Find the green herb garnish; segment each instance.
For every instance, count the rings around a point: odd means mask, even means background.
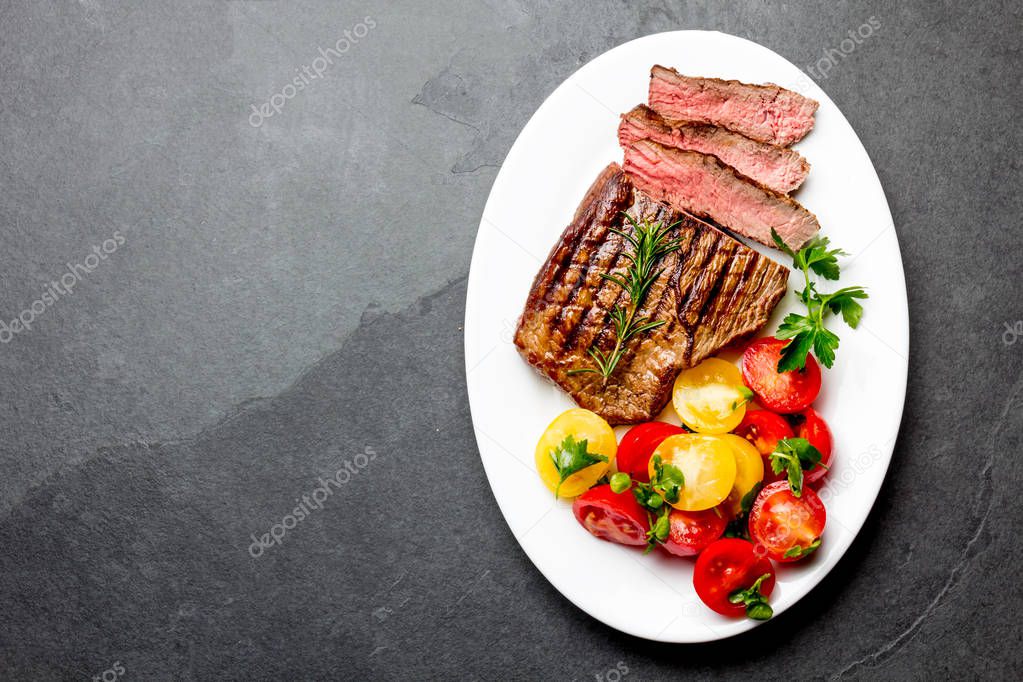
[[[587,351],[596,363],[596,368],[582,368],[570,370],[569,375],[588,373],[600,374],[605,380],[609,377],[626,351],[626,343],[635,335],[652,330],[664,324],[665,320],[653,321],[637,315],[650,288],[664,270],[655,268],[657,262],[665,255],[678,249],[682,242],[678,239],[668,239],[668,235],[678,222],[664,227],[662,222],[652,223],[645,220],[641,225],[631,216],[622,212],[633,227],[632,234],[610,227],[610,231],[623,237],[632,247],[632,252],[623,254],[630,263],[624,274],[601,273],[601,277],[620,286],[629,294],[629,304],[627,308],[616,304],[609,313],[616,335],[615,345],[610,352],[606,352],[593,345]]]
[[[672,509],[666,501],[670,503],[678,502],[681,490],[684,485],[684,476],[679,468],[671,464],[664,463],[658,454],[653,457],[654,472],[650,482],[632,482],[632,492],[638,504],[647,510],[650,529],[647,533],[647,546],[644,553],[649,553],[657,544],[662,543],[668,538],[670,527],[670,514]]]
[[[786,472],[790,489],[795,497],[801,497],[803,482],[803,472],[812,469],[816,466],[827,467],[821,463],[822,454],[804,438],[789,438],[779,440],[774,451],[770,456],[770,461],[773,472],[779,474]]]
[[[587,451],[588,440],[576,441],[572,435],[568,435],[559,445],[551,450],[549,454],[559,475],[559,483],[555,491],[556,498],[559,494],[561,484],[571,475],[587,467],[600,462],[607,462],[608,458],[603,455],[591,453]]]
[[[814,552],[821,544],[821,539],[817,538],[806,547],[805,548],[798,545],[796,545],[788,549],[783,555],[784,558],[802,558]]]
[[[656,545],[666,541],[670,532],[670,518],[671,508],[665,504],[657,514],[656,519],[648,512],[648,517],[650,529],[647,533],[647,545],[644,551],[644,554],[651,552]]]
[[[637,483],[632,489],[633,494],[639,505],[650,511],[657,511],[663,506],[664,500],[662,496],[653,490],[649,483]]]
[[[666,502],[673,503],[678,501],[685,477],[679,468],[671,464],[664,463],[659,455],[655,455],[652,460],[654,471],[649,482],[632,482],[632,492],[638,504],[647,510],[650,529],[647,533],[647,546],[644,553],[649,553],[656,545],[664,542],[668,537],[670,529],[670,514],[672,509]]]
[[[684,475],[679,468],[671,464],[664,463],[659,455],[654,455],[652,460],[654,471],[650,481],[651,487],[669,503],[677,503],[684,483]]]
[[[868,295],[863,287],[856,286],[843,288],[831,294],[819,293],[810,277],[810,271],[827,280],[838,280],[840,272],[837,257],[847,253],[839,249],[828,249],[829,241],[827,237],[816,236],[796,253],[787,245],[772,227],[772,237],[776,245],[793,259],[793,264],[803,272],[805,284],[804,290],[797,292],[807,309],[807,315],[791,313],[785,317],[776,334],[778,338],[791,340],[783,347],[777,370],[781,372],[805,368],[806,357],[811,351],[825,367],[832,368],[839,343],[839,336],[825,328],[824,321],[828,313],[841,314],[845,322],[852,328],[857,328],[864,310],[856,299],[867,299]]]
[[[766,620],[772,617],[773,611],[766,598],[761,592],[761,586],[764,581],[771,577],[770,574],[763,574],[747,589],[734,591],[728,599],[731,604],[743,604],[746,608],[746,615],[750,618],[756,620]]]
[[[634,482],[631,489],[638,504],[646,510],[650,529],[647,533],[647,546],[644,553],[649,553],[658,544],[662,543],[667,539],[670,529],[670,521],[669,517],[672,508],[665,503],[665,497],[653,487],[652,483],[646,482]],[[660,471],[664,471],[665,465],[661,465]],[[669,472],[668,476],[674,478],[674,474]]]
[[[740,399],[732,402],[731,407],[732,413],[740,407],[751,401],[755,396],[754,392],[750,389],[743,385],[739,387]]]
[[[619,494],[629,489],[632,483],[631,478],[628,473],[618,472],[611,476],[610,481],[610,487],[613,493]]]

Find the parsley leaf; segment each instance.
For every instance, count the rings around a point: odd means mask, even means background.
[[[670,531],[670,518],[671,508],[665,505],[659,511],[655,521],[648,513],[648,518],[650,525],[650,529],[647,533],[647,545],[644,551],[644,554],[651,552],[657,544],[663,543],[668,538]]]
[[[791,313],[785,317],[776,334],[778,338],[791,340],[783,347],[778,366],[778,372],[801,370],[805,367],[806,357],[811,351],[824,366],[829,368],[833,366],[840,338],[824,326],[827,314],[840,314],[847,325],[856,329],[862,317],[863,309],[857,299],[867,299],[868,295],[862,286],[846,287],[830,294],[819,293],[810,277],[811,272],[826,280],[838,280],[840,273],[837,256],[848,255],[840,249],[829,249],[829,238],[819,236],[812,239],[798,251],[794,251],[786,245],[777,232],[772,229],[772,238],[779,248],[793,259],[793,265],[804,273],[805,288],[797,293],[807,309],[806,315]]]
[[[784,339],[788,338],[793,340],[782,348],[780,360],[777,368],[779,372],[799,370],[805,366],[805,358],[813,347],[816,334],[816,329],[809,318],[791,312],[785,317],[776,334],[778,338]]]
[[[559,494],[561,484],[571,475],[587,467],[600,462],[607,462],[608,458],[603,455],[591,453],[587,451],[588,440],[576,441],[572,435],[568,435],[559,445],[551,450],[549,455],[559,475],[559,483],[555,491],[556,498]]]
[[[739,387],[740,398],[731,403],[731,409],[733,412],[741,406],[746,404],[752,400],[755,396],[754,392],[750,389],[743,385]]]
[[[778,248],[785,253],[794,259],[795,259],[796,255],[788,245],[783,240],[777,232],[777,231],[772,228],[771,233],[772,238]]]
[[[835,357],[835,351],[839,344],[839,336],[821,326],[816,332],[813,338],[813,353],[824,366],[829,368],[833,365]]]
[[[849,255],[841,249],[828,249],[829,238],[817,235],[801,248],[794,258],[797,266],[804,270],[808,268],[823,278],[830,280],[835,280],[839,279],[840,270],[837,260],[838,255]]]
[[[743,604],[746,608],[746,614],[749,618],[757,620],[766,620],[772,617],[773,611],[766,598],[761,592],[761,584],[771,576],[770,572],[762,575],[748,588],[744,590],[737,590],[729,595],[728,601],[733,604]]]
[[[635,484],[632,488],[633,494],[638,504],[649,511],[656,511],[663,507],[664,501],[661,495],[654,491],[649,483],[644,483],[640,482]]]
[[[684,485],[684,475],[679,468],[671,464],[663,463],[660,455],[655,455],[653,459],[654,473],[650,481],[652,488],[664,498],[669,504],[678,502],[681,490]]]
[[[845,287],[828,296],[827,304],[833,313],[842,315],[843,319],[850,327],[855,329],[858,325],[863,313],[863,307],[854,299],[867,299],[868,295],[862,287]]]
[[[812,469],[817,466],[823,466],[821,462],[822,454],[804,438],[789,438],[779,440],[774,451],[770,456],[772,471],[777,474],[787,473],[789,486],[794,496],[801,497],[803,482],[803,471]]]
[[[638,504],[647,510],[650,529],[647,533],[647,546],[644,553],[649,553],[657,544],[662,543],[667,539],[670,529],[670,515],[672,508],[665,501],[667,494],[655,489],[652,481],[659,479],[668,483],[667,488],[676,495],[673,501],[677,501],[682,477],[681,471],[671,465],[663,464],[659,456],[655,458],[655,476],[650,483],[644,482],[633,482],[631,490]],[[676,487],[676,471],[678,481]]]
[[[821,538],[817,538],[805,548],[799,545],[795,545],[787,550],[782,557],[786,558],[802,558],[814,552],[821,544]]]

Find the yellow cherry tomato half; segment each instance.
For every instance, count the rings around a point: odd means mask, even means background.
[[[733,515],[738,514],[741,510],[741,500],[756,484],[763,480],[764,474],[764,466],[762,457],[756,447],[746,439],[734,434],[724,434],[719,437],[731,447],[736,463],[736,475],[732,490],[726,499],[725,504]]]
[[[553,420],[540,438],[535,451],[535,460],[538,472],[545,485],[563,499],[576,497],[590,488],[609,470],[617,451],[617,439],[611,426],[602,418],[591,411],[580,408],[573,408],[563,413]],[[578,448],[581,441],[586,441],[586,453],[606,456],[607,461],[593,464],[570,474],[562,481],[561,475],[552,457],[570,435]]]
[[[745,416],[745,403],[752,394],[743,384],[740,369],[731,363],[717,358],[708,358],[696,366],[680,373],[675,382],[673,392],[673,406],[682,422],[694,432],[710,434],[722,434],[733,430]]]
[[[670,504],[675,508],[685,511],[698,511],[712,508],[724,501],[732,490],[736,477],[736,459],[730,446],[719,437],[697,434],[680,434],[666,439],[654,450],[649,468],[651,479],[655,476],[655,457],[660,456],[662,464],[672,464],[682,472],[684,481],[678,501]]]

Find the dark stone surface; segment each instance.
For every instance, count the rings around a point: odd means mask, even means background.
[[[14,679],[208,679],[596,678],[619,665],[635,680],[676,677],[1021,678],[1023,669],[1020,621],[1023,337],[1012,343],[1021,305],[1021,13],[1017,2],[981,2],[960,9],[933,3],[577,3],[459,2],[405,3],[4,2],[0,46],[0,317],[7,322],[42,299],[32,326],[0,345],[2,453],[0,492],[0,677]],[[663,646],[619,635],[567,603],[527,561],[495,508],[477,455],[465,396],[461,330],[465,280],[476,225],[497,167],[529,115],[564,78],[592,57],[635,36],[681,28],[708,28],[751,37],[803,66],[813,66],[872,16],[882,28],[817,79],[850,119],[879,170],[902,244],[911,308],[910,382],[905,419],[887,482],[861,537],[821,587],[773,623],[734,640],[696,647]],[[247,119],[348,29],[353,44],[257,129]],[[276,546],[250,547],[305,496],[323,498]],[[45,290],[95,247],[105,256],[67,294]],[[313,491],[347,465],[328,493]]]

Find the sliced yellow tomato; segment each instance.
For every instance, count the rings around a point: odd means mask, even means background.
[[[734,434],[726,434],[718,436],[731,447],[736,463],[736,475],[732,490],[729,494],[725,503],[733,515],[738,513],[741,509],[741,500],[756,484],[763,480],[764,474],[763,460],[758,449],[747,440]]]
[[[649,468],[652,478],[655,473],[654,458],[660,456],[662,463],[674,465],[683,473],[684,481],[679,499],[671,506],[684,511],[699,511],[715,507],[727,498],[736,480],[736,459],[730,446],[719,437],[699,434],[682,434],[667,438],[654,450]]]
[[[617,439],[611,426],[602,418],[589,410],[574,408],[563,413],[553,420],[540,438],[535,451],[535,461],[539,475],[549,489],[564,498],[576,497],[590,488],[609,470],[617,451]],[[605,456],[607,461],[593,464],[571,474],[563,481],[552,457],[570,435],[577,444],[586,441],[585,449],[587,453]]]
[[[741,421],[745,413],[745,403],[752,394],[743,384],[740,369],[731,363],[717,358],[708,358],[696,366],[680,373],[675,382],[673,392],[673,406],[682,422],[694,432],[712,434],[722,434],[733,430]]]

